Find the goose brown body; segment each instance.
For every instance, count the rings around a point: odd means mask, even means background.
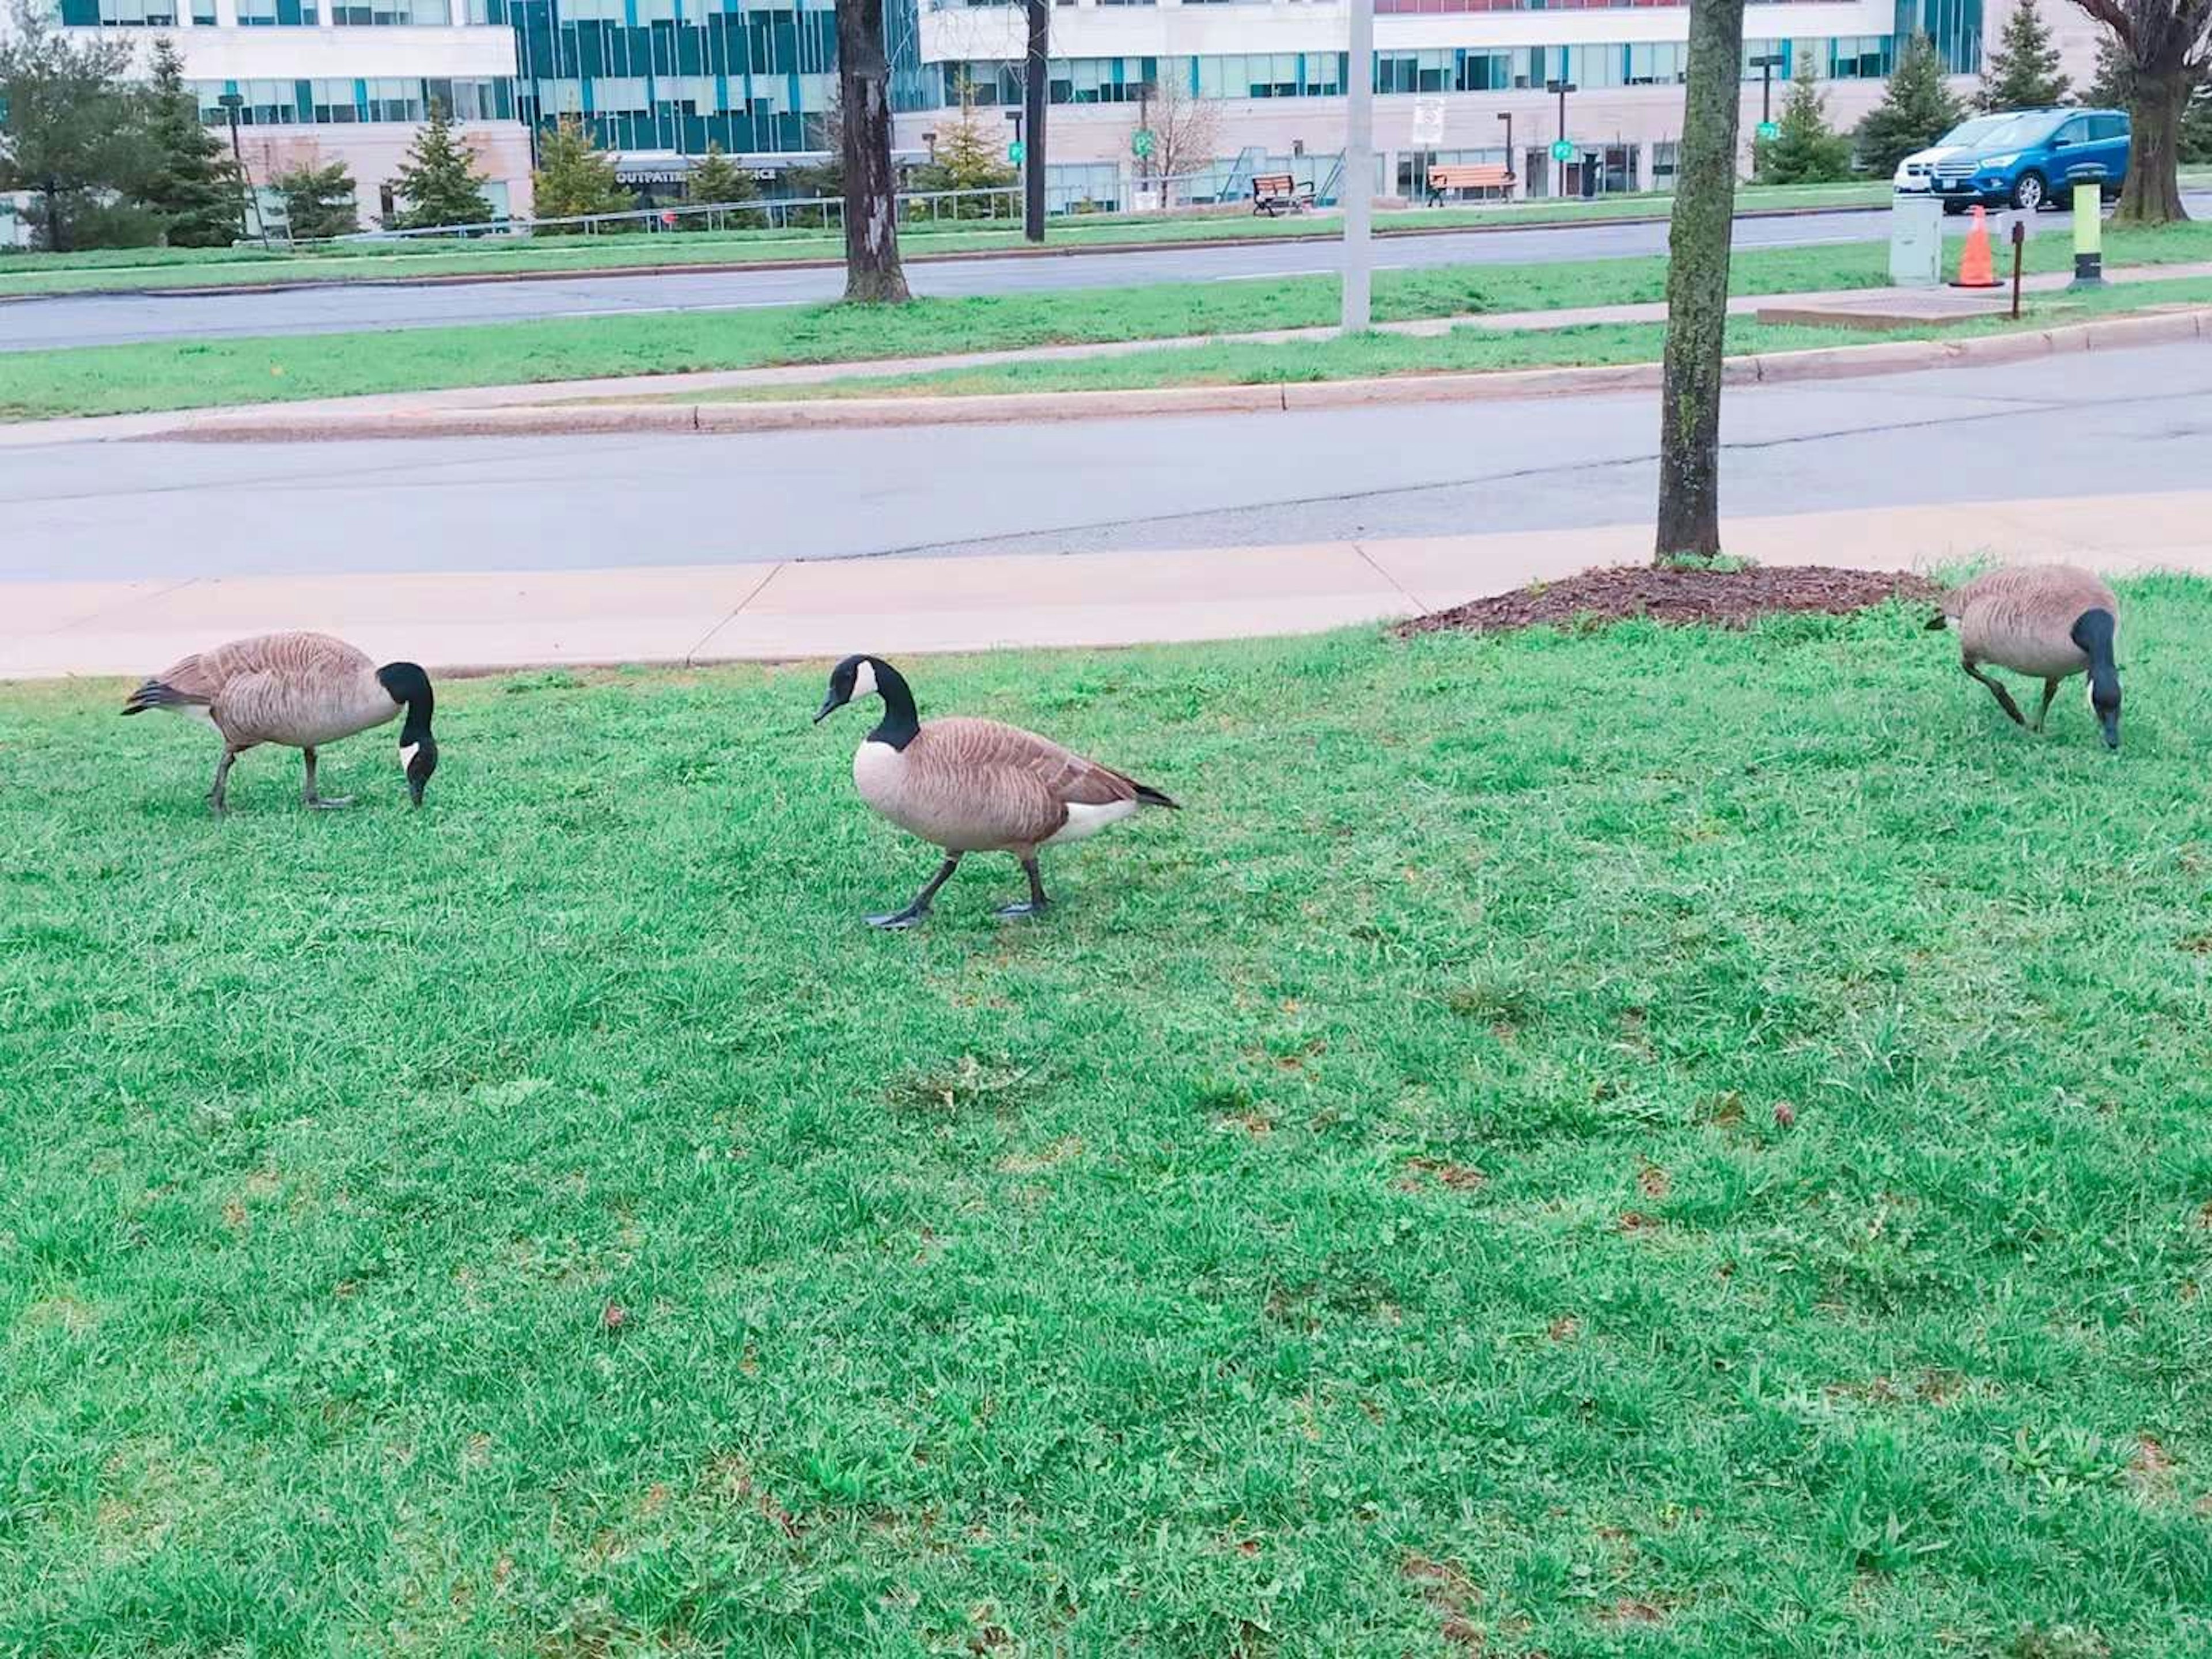
[[[403,707],[378,678],[378,665],[361,650],[327,635],[289,631],[245,638],[185,658],[148,683],[174,695],[159,699],[155,705],[202,711],[234,750],[270,744],[305,749],[326,744],[397,719]]]
[[[1942,597],[1942,613],[1956,624],[1962,659],[1973,664],[1989,664],[2046,679],[2063,678],[2088,670],[2089,655],[2075,637],[2075,625],[2087,612],[2101,610],[2118,618],[2118,600],[2108,585],[2092,573],[2070,566],[2043,565],[2000,568],[1975,578]]]
[[[986,719],[952,717],[929,721],[901,749],[883,742],[865,742],[854,754],[855,787],[870,806],[910,833],[951,852],[1005,852],[1025,858],[1044,844],[1080,838],[1138,810],[1140,789],[1132,779],[1030,732]]]

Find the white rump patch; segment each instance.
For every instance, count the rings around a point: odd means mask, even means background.
[[[1117,822],[1134,815],[1140,805],[1134,799],[1097,805],[1071,804],[1067,809],[1067,821],[1060,830],[1048,839],[1046,844],[1058,844],[1080,841]]]
[[[864,658],[857,665],[852,696],[856,699],[866,696],[880,695],[872,663]]]
[[[419,749],[419,744],[403,744],[398,750],[401,769],[404,775],[409,772],[413,760]]]

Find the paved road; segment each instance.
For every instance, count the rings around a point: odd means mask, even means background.
[[[969,552],[1173,549],[1631,523],[1649,516],[1656,489],[1656,400],[1644,396],[884,432],[258,445],[72,444],[0,453],[0,580],[450,569],[584,568]],[[2212,428],[2212,348],[2173,348],[1729,393],[1723,487],[1730,513],[1753,514],[2076,493],[2154,491],[2199,484]]]
[[[59,348],[172,338],[305,334],[549,318],[639,314],[659,311],[755,307],[836,298],[843,281],[837,270],[761,268],[744,271],[571,279],[559,281],[304,289],[274,294],[204,293],[172,296],[76,295],[0,305],[0,350]],[[1231,246],[1168,247],[1133,253],[926,262],[910,268],[911,282],[921,294],[951,296],[1164,283],[1243,280],[1333,271],[1337,252],[1330,241],[1269,240]],[[1525,264],[1632,257],[1664,252],[1667,226],[1647,223],[1583,225],[1382,240],[1376,259],[1383,270],[1468,264]],[[1735,229],[1739,248],[1796,246],[1876,240],[1887,236],[1887,210],[1740,220]],[[2212,216],[2212,195],[2191,197],[2192,210]],[[2040,234],[2063,234],[2062,221],[2044,219]]]

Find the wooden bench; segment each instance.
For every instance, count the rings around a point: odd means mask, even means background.
[[[1311,185],[1300,185],[1292,174],[1255,174],[1252,180],[1253,212],[1275,217],[1285,212],[1298,213],[1308,211],[1313,207],[1314,193]]]
[[[1431,205],[1439,204],[1449,191],[1472,190],[1509,193],[1516,178],[1510,167],[1497,165],[1436,165],[1428,169],[1427,182]]]

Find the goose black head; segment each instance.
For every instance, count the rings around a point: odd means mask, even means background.
[[[869,742],[884,742],[902,750],[920,729],[911,689],[896,669],[879,658],[858,653],[842,660],[832,670],[824,701],[814,718],[816,723],[856,699],[874,696],[883,700],[884,716],[869,735]]]
[[[2117,751],[2120,746],[2119,724],[2122,696],[2114,651],[2116,620],[2111,611],[2100,608],[2083,613],[2071,630],[2073,641],[2088,658],[2088,697],[2107,747]]]
[[[414,807],[421,807],[424,791],[439,763],[439,749],[431,728],[434,699],[427,673],[416,664],[398,661],[377,670],[377,678],[388,695],[406,711],[399,738],[399,757]]]

